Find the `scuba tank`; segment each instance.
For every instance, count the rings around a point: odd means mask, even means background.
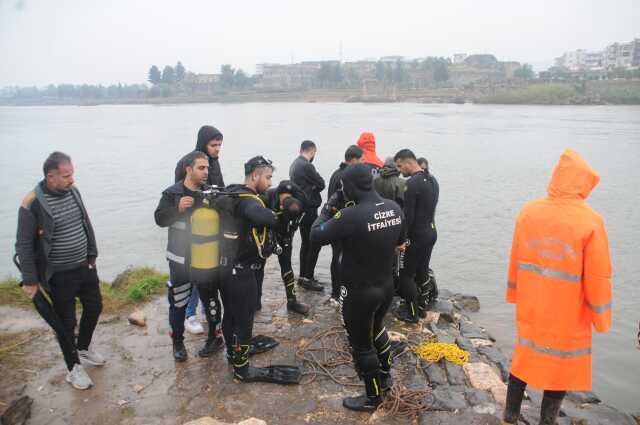
[[[204,284],[215,280],[217,270],[220,264],[220,242],[219,238],[221,226],[219,213],[205,198],[203,206],[196,209],[191,216],[191,249],[190,262],[192,283],[196,284],[200,283]]]

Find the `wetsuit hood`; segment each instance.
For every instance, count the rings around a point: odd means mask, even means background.
[[[360,135],[357,144],[357,146],[364,150],[364,162],[368,164],[374,165],[377,167],[382,167],[384,163],[376,154],[376,142],[374,134],[369,132],[365,132]]]
[[[196,145],[195,150],[202,152],[206,154],[208,158],[212,159],[207,152],[206,146],[208,142],[214,139],[222,139],[223,137],[222,133],[216,128],[212,126],[204,125],[206,126],[202,126],[198,132]]]
[[[388,177],[399,176],[400,173],[397,168],[392,158],[388,158],[384,163],[384,166],[380,169],[379,174],[383,177]]]
[[[548,193],[551,198],[579,199],[586,200],[601,178],[578,153],[570,149],[568,149],[563,152],[558,163],[555,168],[550,182],[548,188]]]
[[[304,206],[306,202],[306,197],[304,193],[298,185],[289,180],[282,180],[276,188],[268,191],[268,196],[269,204],[272,209],[279,210],[280,208],[279,195],[283,193],[290,193],[292,197],[298,200]]]
[[[369,168],[364,164],[359,163],[355,164],[352,164],[346,167],[342,174],[343,191],[346,198],[357,203],[365,198],[373,192],[373,178]]]

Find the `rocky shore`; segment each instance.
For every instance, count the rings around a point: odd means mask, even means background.
[[[0,411],[8,410],[12,401],[24,395],[34,400],[28,407],[32,417],[24,423],[36,425],[78,424],[125,425],[167,424],[212,425],[241,423],[245,425],[274,424],[354,424],[358,423],[401,424],[500,424],[509,370],[509,356],[498,348],[490,332],[472,321],[470,316],[481,307],[478,299],[470,295],[454,294],[442,288],[440,298],[426,318],[417,325],[408,325],[387,316],[387,326],[396,340],[407,340],[410,346],[435,338],[440,342],[454,343],[469,353],[469,361],[462,366],[443,360],[433,363],[420,359],[409,348],[397,356],[392,371],[395,384],[409,391],[420,392],[427,410],[412,418],[393,416],[383,410],[370,414],[352,412],[341,407],[342,397],[363,391],[361,387],[341,385],[320,374],[316,375],[295,353],[325,330],[340,325],[338,311],[326,301],[328,295],[304,292],[299,297],[314,307],[308,318],[286,312],[284,293],[276,265],[271,261],[267,267],[262,310],[256,317],[255,333],[274,336],[281,343],[273,351],[252,357],[253,364],[260,366],[271,364],[299,364],[308,372],[300,386],[282,386],[266,384],[242,384],[234,381],[222,352],[205,360],[195,355],[205,336],[188,336],[186,342],[190,357],[185,364],[175,364],[172,358],[165,296],[157,298],[142,308],[145,318],[144,326],[132,326],[127,319],[129,311],[103,316],[95,338],[95,348],[107,356],[107,367],[87,369],[97,386],[87,391],[74,391],[64,381],[65,369],[53,337],[33,315],[32,311],[0,305],[2,320],[0,332],[36,332],[34,339],[20,348],[18,358],[1,360],[0,369],[4,382],[0,389]],[[603,403],[593,393],[571,393],[564,402],[559,424],[637,425],[636,419]],[[541,393],[529,390],[523,406],[521,424],[537,424]],[[351,366],[342,365],[343,374],[353,373]],[[346,346],[346,341],[338,339],[335,344]],[[321,280],[327,281],[329,277],[320,275]]]

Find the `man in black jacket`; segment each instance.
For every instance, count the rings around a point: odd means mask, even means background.
[[[191,295],[192,289],[190,266],[190,219],[192,212],[202,204],[202,199],[197,193],[204,188],[208,178],[209,166],[207,157],[203,152],[195,151],[182,158],[181,162],[185,167],[186,177],[165,190],[155,212],[155,221],[158,226],[168,228],[168,242],[166,256],[169,263],[170,277],[168,284],[169,320],[172,330],[173,351],[175,360],[181,363],[187,359],[187,353],[184,343],[184,324],[187,305]],[[200,356],[206,356],[222,348],[223,344],[221,336],[217,334],[214,324],[220,322],[219,318],[210,317],[210,309],[205,309],[210,326],[209,336]],[[216,313],[219,315],[220,307]]]
[[[79,362],[102,367],[106,359],[89,348],[102,308],[102,300],[95,263],[98,254],[94,232],[80,194],[74,184],[74,168],[69,156],[60,152],[54,152],[46,160],[43,166],[45,179],[26,195],[19,210],[16,249],[21,269],[23,290],[37,305],[37,298],[43,299],[41,289],[48,294],[52,302],[53,310],[62,323],[62,329],[58,337],[69,372],[65,378],[76,389],[86,389],[94,384]],[[75,337],[76,319],[76,297],[80,299],[83,309],[77,341]]]
[[[436,299],[438,295],[434,280],[430,278],[428,271],[432,251],[437,239],[437,233],[435,223],[435,211],[439,196],[439,186],[434,177],[420,167],[413,152],[408,149],[404,149],[397,152],[394,158],[396,165],[404,177],[409,177],[406,183],[406,189],[404,195],[404,212],[406,220],[409,243],[400,272],[399,292],[406,303],[395,312],[398,319],[411,323],[416,323],[419,317],[425,317],[427,305]]]
[[[208,157],[209,167],[207,184],[221,189],[225,186],[219,162],[219,156],[223,140],[223,135],[218,129],[212,126],[205,125],[200,128],[198,132],[195,150],[204,153]],[[209,288],[211,299],[207,299],[195,285],[192,289],[192,294],[187,306],[185,328],[191,333],[198,334],[203,332],[202,326],[196,317],[198,301],[200,298],[205,310],[219,308],[220,304],[218,296],[218,290],[214,288]],[[185,168],[181,161],[178,161],[175,172],[175,182],[185,179]],[[204,350],[199,354],[207,356],[211,354]],[[213,315],[218,317],[219,313]],[[208,292],[206,287],[204,292]]]
[[[311,227],[318,215],[317,210],[322,204],[321,192],[325,189],[325,181],[318,173],[312,163],[316,154],[316,146],[314,142],[308,140],[302,142],[299,157],[295,159],[291,166],[289,171],[290,179],[302,189],[307,199],[304,216],[300,224],[301,243],[300,254],[300,272],[298,282],[300,286],[306,289],[316,291],[323,291],[324,289],[322,285],[314,279],[314,273],[319,254],[321,247],[316,244],[311,243],[309,236]]]
[[[346,167],[351,164],[363,162],[364,151],[359,147],[355,145],[351,145],[345,152],[344,158],[344,162],[340,163],[339,168],[331,175],[328,188],[327,203],[323,208],[323,214],[325,209],[330,208],[336,209],[330,213],[331,218],[337,210],[344,208],[342,201],[334,206],[327,206],[331,203],[329,201],[337,191],[341,189],[342,185],[341,181],[343,172]],[[330,269],[331,275],[332,292],[329,300],[334,306],[338,306],[338,301],[340,293],[340,265],[342,254],[342,241],[336,240],[331,243],[332,251],[332,257]]]

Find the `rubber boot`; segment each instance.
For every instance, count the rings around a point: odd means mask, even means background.
[[[177,362],[183,362],[187,360],[188,356],[183,340],[179,340],[173,339],[173,352],[174,360]]]
[[[232,356],[232,361],[234,373],[234,378],[235,378],[241,381],[247,376],[249,368],[249,357],[250,345],[243,345],[237,344],[233,347]]]
[[[360,396],[352,397],[347,397],[343,399],[343,406],[348,409],[356,411],[371,412],[375,411],[382,402],[380,383],[380,373],[379,362],[376,349],[363,352],[356,352],[355,359],[365,385],[365,394]]]
[[[285,285],[285,289],[287,300],[287,310],[295,312],[305,316],[308,314],[310,307],[306,304],[297,301],[295,283],[295,279],[292,271],[289,271],[282,276]]]
[[[518,378],[510,374],[509,378],[507,392],[504,415],[503,418],[504,422],[508,424],[516,424],[520,415],[521,406],[524,395],[526,384]]]
[[[437,287],[435,283],[435,277],[431,274],[429,274],[425,282],[418,284],[418,314],[421,318],[425,318],[428,310],[428,307],[437,300],[438,294]]]
[[[546,393],[542,400],[541,407],[540,421],[538,425],[555,425],[558,417],[563,399],[563,397],[549,397]]]
[[[316,282],[309,279],[303,277],[299,277],[297,283],[298,281],[298,285],[304,289],[313,291],[320,292],[324,291],[324,286]]]
[[[390,340],[387,333],[386,328],[383,327],[382,329],[374,339],[374,345],[376,349],[380,365],[380,386],[383,393],[390,390],[393,384],[392,377],[390,372],[393,360],[393,353]]]
[[[224,346],[224,342],[219,330],[214,327],[210,326],[208,336],[204,346],[198,353],[199,357],[209,357],[215,353],[221,350]]]
[[[417,313],[417,309],[413,302],[408,302],[410,303],[405,303],[399,306],[394,312],[394,316],[399,320],[409,323],[415,324],[419,321]]]

